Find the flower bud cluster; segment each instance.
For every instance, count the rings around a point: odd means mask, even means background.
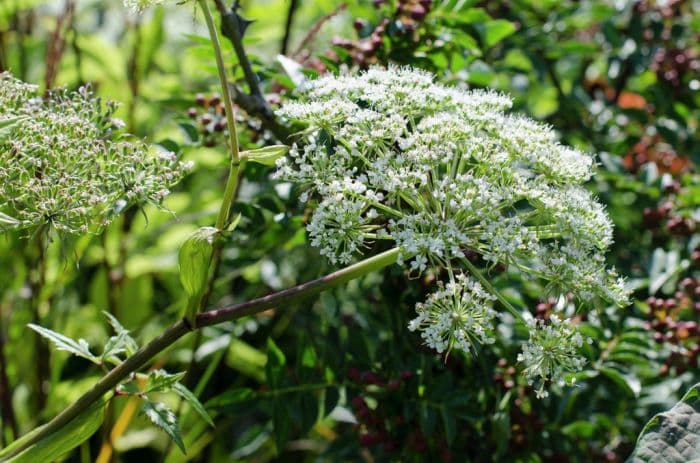
[[[428,296],[426,302],[417,304],[416,309],[418,316],[409,323],[409,330],[414,331],[418,329],[422,330],[421,335],[427,345],[439,353],[448,352],[454,347],[464,351],[474,351],[477,345],[495,343],[491,326],[498,313],[492,308],[492,303],[496,298],[491,294],[484,290],[479,283],[460,273],[455,279]]]
[[[140,141],[128,141],[120,131],[124,123],[112,117],[116,105],[109,103],[105,105],[85,87],[75,92],[57,91],[44,98],[37,95],[37,88],[16,79],[6,72],[0,75],[0,121],[13,121],[0,136],[0,212],[4,214],[3,228],[31,229],[47,225],[62,233],[83,233],[105,226],[125,207],[139,203],[160,203],[170,192],[169,188],[181,179],[188,166],[178,161],[174,153],[164,151],[156,152]]]
[[[565,374],[581,370],[587,360],[578,353],[584,342],[584,338],[572,325],[570,319],[561,319],[554,315],[547,320],[528,319],[528,325],[530,336],[529,341],[523,345],[522,351],[518,356],[518,361],[525,365],[524,372],[529,384],[536,386],[536,393],[538,398],[546,397],[549,393],[544,389],[547,383],[552,382],[561,386],[573,384],[573,379],[567,379]],[[591,343],[590,338],[585,341]]]

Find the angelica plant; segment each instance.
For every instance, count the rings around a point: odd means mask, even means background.
[[[307,228],[312,242],[333,263],[346,264],[377,240],[393,242],[400,250],[399,260],[414,274],[421,274],[430,267],[447,270],[449,282],[415,307],[419,315],[408,327],[420,331],[426,344],[440,352],[449,352],[453,347],[474,351],[479,344],[491,343],[496,314],[490,305],[498,297],[523,323],[525,319],[506,302],[488,282],[481,271],[495,272],[497,263],[521,273],[523,277],[543,281],[554,294],[572,293],[582,301],[600,299],[624,306],[628,293],[614,269],[606,268],[604,254],[612,242],[612,224],[603,207],[582,185],[593,175],[594,157],[559,143],[553,129],[523,116],[506,113],[512,102],[507,96],[493,91],[465,90],[436,84],[431,74],[408,68],[383,69],[375,68],[358,75],[327,76],[307,83],[300,91],[300,100],[284,105],[278,114],[285,119],[305,124],[303,145],[293,147],[289,157],[278,160],[277,178],[307,186],[300,200],[316,207]],[[563,372],[580,370],[584,362],[576,353],[580,337],[559,332],[569,324],[552,320],[551,325],[529,324],[530,340],[520,357],[530,382],[560,380]],[[473,268],[467,253],[479,255],[484,268]],[[560,344],[557,350],[547,348],[554,337]]]

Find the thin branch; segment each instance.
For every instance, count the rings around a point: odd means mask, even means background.
[[[266,101],[245,93],[234,84],[229,84],[234,93],[234,101],[247,113],[258,117],[261,121],[264,128],[268,130],[279,140],[287,144],[293,134],[289,129],[278,122]]]
[[[46,54],[46,63],[45,84],[47,92],[53,88],[59,65],[66,48],[66,37],[68,32],[73,26],[75,6],[73,0],[66,0],[63,11],[56,19],[56,26],[48,43]]]
[[[299,45],[291,55],[293,57],[298,57],[304,49],[308,47],[310,43],[314,38],[317,34],[323,25],[337,15],[342,11],[344,11],[347,7],[346,3],[342,3],[332,11],[318,19],[303,38]]]
[[[34,430],[11,445],[3,454],[0,450],[0,462],[6,461],[58,430],[85,411],[95,402],[109,392],[132,373],[138,370],[153,358],[190,332],[203,327],[215,325],[265,311],[283,305],[287,306],[291,304],[370,273],[391,265],[395,263],[400,253],[400,248],[394,248],[312,281],[240,304],[227,306],[198,314],[194,320],[194,326],[190,326],[184,319],[177,322],[108,373],[89,390],[45,425]]]
[[[280,52],[283,56],[287,54],[292,28],[293,23],[294,15],[298,7],[298,0],[290,0],[290,3],[286,18],[284,35],[281,43]]]
[[[221,16],[222,22],[221,27],[223,35],[231,41],[240,64],[243,70],[245,79],[248,85],[250,94],[257,98],[264,99],[260,89],[258,79],[252,69],[252,66],[243,46],[239,20],[237,13],[233,8],[227,8],[224,4],[222,0],[215,0],[216,7]]]
[[[236,85],[230,84],[233,94],[233,100],[249,114],[260,118],[264,127],[271,132],[279,140],[286,143],[290,139],[291,132],[277,121],[271,108],[260,89],[258,78],[252,70],[252,66],[243,46],[239,18],[234,9],[230,9],[225,6],[222,0],[215,0],[216,7],[221,16],[221,27],[222,35],[226,37],[233,46],[239,63],[243,70],[245,80],[250,93],[245,93]]]

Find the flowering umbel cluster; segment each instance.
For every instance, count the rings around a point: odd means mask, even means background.
[[[544,389],[546,381],[551,381],[560,385],[573,384],[573,380],[567,380],[565,373],[581,370],[585,362],[585,358],[578,356],[578,349],[584,344],[584,338],[572,325],[570,319],[560,319],[557,315],[553,315],[546,321],[529,318],[527,322],[530,333],[530,340],[523,345],[522,351],[518,356],[518,361],[523,363],[526,367],[524,372],[530,385],[537,385],[537,397],[546,397],[549,393]],[[587,342],[592,342],[588,337]]]
[[[126,140],[120,132],[122,122],[112,117],[115,106],[109,102],[105,105],[85,87],[75,92],[58,91],[45,98],[38,96],[36,87],[19,81],[6,72],[0,75],[0,186],[0,229],[35,229],[47,225],[62,233],[82,233],[97,229],[107,224],[122,210],[129,205],[139,203],[160,203],[169,192],[171,186],[180,180],[188,166],[178,161],[174,153],[164,151],[154,152],[142,142]]]
[[[300,200],[318,202],[307,228],[312,242],[332,263],[346,263],[376,240],[390,240],[400,247],[401,259],[416,274],[431,266],[449,269],[450,281],[417,307],[418,316],[408,327],[421,330],[425,343],[441,352],[456,347],[472,351],[475,345],[492,342],[493,296],[459,270],[468,253],[477,253],[492,271],[498,263],[547,283],[550,290],[559,294],[571,292],[584,301],[599,298],[623,305],[628,300],[623,280],[604,264],[604,253],[612,242],[612,225],[602,205],[581,185],[593,175],[594,157],[560,144],[551,128],[522,116],[507,114],[512,100],[494,91],[468,91],[435,83],[431,74],[408,68],[373,69],[358,75],[326,76],[306,84],[298,101],[285,104],[278,115],[305,124],[302,147],[294,147],[287,158],[278,160],[277,177],[308,186]],[[557,380],[558,371],[576,369],[582,364],[571,360],[568,354],[578,341],[569,336],[559,336],[561,352],[532,347],[554,335],[537,335],[543,326],[532,326],[531,340],[522,356],[529,376]]]

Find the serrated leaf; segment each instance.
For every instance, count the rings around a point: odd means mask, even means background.
[[[130,332],[124,328],[116,318],[112,315],[107,312],[102,312],[107,318],[110,324],[117,335],[118,336],[122,335],[123,341],[124,352],[129,356],[133,355],[139,348],[137,342],[130,336]]]
[[[53,343],[57,350],[61,350],[69,352],[75,355],[86,359],[97,364],[101,364],[100,359],[91,353],[89,349],[89,344],[83,338],[76,341],[66,336],[43,327],[33,324],[28,324],[28,327]]]
[[[159,402],[155,402],[145,399],[144,403],[141,410],[153,423],[167,434],[184,454],[186,451],[181,432],[178,424],[176,414],[164,404]]]
[[[81,444],[93,435],[100,427],[104,418],[104,401],[97,401],[83,412],[56,431],[31,446],[16,456],[8,460],[8,463],[30,463],[55,461],[63,455]],[[0,452],[0,460],[5,452],[12,450],[13,444]],[[16,442],[21,443],[21,438]]]
[[[668,411],[657,414],[650,420],[641,432],[634,450],[626,463],[685,463],[700,460],[700,382],[689,390],[681,400]]]
[[[144,389],[144,393],[155,392],[166,392],[172,390],[176,384],[185,376],[185,372],[171,374],[162,369],[158,369],[150,372],[148,375],[146,385]]]
[[[289,149],[289,147],[285,145],[271,145],[263,148],[245,151],[241,153],[241,159],[246,159],[249,161],[268,166],[274,166],[276,161],[287,153]]]
[[[190,404],[195,411],[211,426],[214,427],[214,423],[202,404],[192,392],[182,384],[178,382],[174,384],[173,389],[174,391]]]
[[[101,358],[101,363],[110,362],[116,364],[122,363],[118,355],[126,352],[126,337],[128,337],[128,333],[122,332],[117,335],[110,337],[105,345]]]

